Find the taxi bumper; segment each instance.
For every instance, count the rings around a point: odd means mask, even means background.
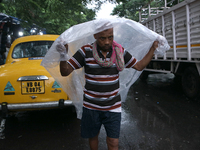
[[[66,106],[74,106],[72,101],[70,100],[65,100],[61,99],[58,101],[46,102],[30,103],[26,103],[12,104],[2,103],[0,106],[0,110],[15,110],[36,109],[54,108],[62,108]]]

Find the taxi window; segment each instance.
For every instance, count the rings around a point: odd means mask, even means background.
[[[19,58],[36,57],[44,57],[47,52],[53,43],[53,41],[31,41],[33,42],[29,42],[21,43],[15,46],[14,51],[13,49],[12,57],[16,59]]]

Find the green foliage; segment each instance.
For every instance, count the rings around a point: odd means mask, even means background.
[[[2,13],[19,18],[25,22],[22,22],[23,26],[29,29],[34,24],[35,24],[42,28],[46,28],[48,34],[60,34],[70,27],[77,24],[95,19],[95,14],[102,4],[108,0],[24,0],[2,0],[0,3],[0,9]],[[109,0],[109,2],[114,3],[119,3],[113,10],[112,15],[116,15],[120,17],[125,17],[139,22],[139,10],[142,8],[148,7],[148,5],[151,1],[151,7],[164,7],[164,0]],[[184,0],[167,0],[168,4],[168,8]],[[89,2],[95,2],[96,5],[95,9],[89,9],[86,7]]]
[[[116,15],[122,17],[123,17],[137,21],[139,21],[139,10],[142,8],[147,8],[149,3],[150,3],[151,7],[156,7],[161,8],[159,7],[164,7],[165,3],[164,5],[165,0],[117,0],[118,4],[114,9],[112,13],[112,15]],[[183,0],[167,0],[168,5],[167,6],[167,7],[171,7],[175,5],[180,2],[185,1]]]
[[[92,0],[38,0],[3,0],[0,4],[0,9],[2,13],[19,18],[24,21],[23,26],[30,28],[32,24],[35,24],[42,28],[46,28],[48,34],[60,34],[70,27],[76,24],[92,20],[95,18],[95,10],[89,9],[86,7],[87,3],[91,1]]]
[[[139,17],[138,12],[139,14],[139,9],[143,7],[144,5],[149,4],[147,3],[151,0],[123,0],[119,2],[120,4],[115,7],[112,13],[112,15],[118,15],[119,17],[123,17],[137,21],[139,21]]]

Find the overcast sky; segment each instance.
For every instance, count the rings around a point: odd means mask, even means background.
[[[116,5],[117,4],[112,4],[108,2],[104,3],[101,7],[101,8],[97,14],[97,19],[101,18],[105,18],[112,17],[110,14],[112,13],[112,11]]]
[[[97,18],[96,16],[97,19],[102,18],[109,18],[114,16],[109,15],[113,12],[112,11],[116,5],[117,4],[112,4],[108,2],[107,2],[103,4],[102,4],[101,8],[97,14]],[[91,7],[93,6],[89,6],[87,7]]]

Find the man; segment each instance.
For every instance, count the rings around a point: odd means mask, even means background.
[[[149,51],[142,60],[138,61],[131,55],[126,51],[124,52],[123,48],[113,40],[113,27],[93,35],[96,40],[92,45],[86,45],[82,47],[67,61],[60,61],[60,71],[62,76],[68,76],[73,70],[78,69],[84,66],[85,72],[85,78],[86,82],[84,90],[83,111],[81,122],[81,136],[84,138],[89,138],[89,143],[91,150],[98,150],[98,136],[102,124],[104,125],[107,135],[107,145],[109,150],[118,150],[119,136],[120,131],[121,115],[121,99],[119,93],[119,71],[123,71],[124,67],[128,68],[132,68],[140,71],[144,69],[151,60],[154,54],[155,49],[158,47],[158,43],[159,42],[155,41]],[[57,45],[57,49],[60,53],[62,57],[64,51],[68,51],[68,45],[64,46],[61,44]]]

